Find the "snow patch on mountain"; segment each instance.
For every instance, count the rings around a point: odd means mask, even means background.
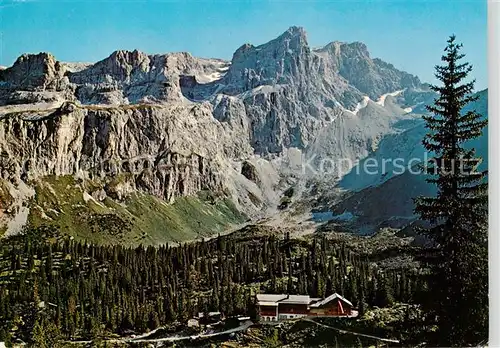
[[[70,72],[74,73],[82,71],[92,66],[94,64],[92,63],[91,63],[71,62],[62,62],[61,65],[65,67],[68,72]]]
[[[276,85],[262,85],[249,90],[237,95],[237,98],[244,100],[248,98],[252,98],[259,94],[265,94],[278,93],[283,87],[284,86]]]
[[[368,96],[364,96],[362,101],[356,105],[355,109],[351,112],[356,116],[359,111],[367,106],[369,101],[371,100]]]
[[[196,75],[196,80],[201,84],[205,84],[210,83],[221,80],[225,75],[229,69],[229,65],[228,64],[224,62],[220,62],[220,65],[216,67],[216,70],[211,72],[207,74],[200,74]]]
[[[387,97],[388,96],[392,96],[394,97],[402,93],[405,90],[400,90],[393,92],[384,94],[378,99],[377,104],[384,106],[385,105],[385,101]]]
[[[371,100],[369,96],[363,96],[363,97],[362,101],[358,103],[355,107],[353,111],[347,110],[355,115],[362,109],[367,107],[367,106],[370,101],[374,102],[375,101]],[[384,94],[380,96],[380,97],[375,103],[381,106],[385,106],[385,102],[387,97],[390,96],[394,97],[399,95],[405,90],[400,90]],[[413,110],[410,108],[409,108],[402,109],[407,113],[411,112]]]

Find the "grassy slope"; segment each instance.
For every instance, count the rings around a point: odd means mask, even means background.
[[[223,231],[232,225],[242,223],[246,219],[228,199],[210,199],[209,193],[202,193],[197,197],[180,197],[171,205],[158,198],[144,193],[134,193],[123,202],[118,202],[107,196],[102,202],[84,198],[84,193],[96,188],[96,183],[78,181],[69,175],[61,177],[47,177],[37,182],[35,186],[36,194],[30,210],[29,222],[36,226],[47,224],[54,225],[60,228],[61,232],[66,233],[78,239],[85,239],[96,243],[132,245],[142,244],[153,245],[171,242],[179,242],[209,236]]]

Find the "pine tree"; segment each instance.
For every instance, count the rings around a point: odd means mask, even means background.
[[[392,295],[392,290],[388,281],[387,277],[384,274],[383,276],[379,276],[379,281],[377,285],[377,290],[375,294],[375,304],[380,307],[386,307],[391,306],[394,302],[393,293]]]
[[[463,107],[477,99],[473,94],[474,81],[466,83],[464,81],[472,70],[472,65],[460,62],[465,55],[460,52],[462,45],[455,42],[455,36],[450,36],[442,60],[445,64],[436,67],[436,76],[444,85],[430,87],[440,95],[433,105],[426,107],[433,115],[424,117],[429,131],[423,141],[424,148],[434,155],[426,167],[427,181],[437,187],[437,197],[420,197],[416,199],[416,213],[431,226],[425,233],[434,241],[437,251],[436,257],[428,261],[431,269],[431,275],[428,282],[430,293],[426,297],[429,301],[425,303],[431,318],[437,318],[439,344],[447,346],[454,345],[462,346],[468,343],[476,343],[487,337],[488,296],[487,287],[487,184],[485,180],[486,172],[475,171],[480,161],[474,150],[466,148],[466,142],[480,136],[487,122],[474,110],[464,112]]]
[[[359,284],[358,288],[357,301],[357,305],[360,318],[361,317],[365,314],[367,306],[366,301],[366,296],[365,283],[364,281]]]
[[[51,348],[48,344],[43,325],[39,320],[36,320],[36,321],[33,328],[31,339],[32,342],[34,347],[45,348]]]

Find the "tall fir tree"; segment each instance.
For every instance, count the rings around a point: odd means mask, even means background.
[[[419,197],[415,200],[416,206],[415,212],[424,220],[428,221],[431,227],[425,231],[436,245],[436,257],[428,260],[431,271],[428,282],[429,292],[424,304],[432,320],[437,320],[438,329],[436,339],[438,344],[448,346],[462,346],[480,341],[487,337],[488,320],[487,255],[487,193],[486,172],[476,170],[481,160],[475,155],[475,150],[467,147],[467,141],[479,137],[487,123],[475,110],[465,112],[464,107],[478,98],[473,95],[474,81],[465,82],[473,67],[467,62],[461,62],[465,55],[460,52],[462,45],[457,43],[455,36],[450,36],[442,58],[443,66],[437,66],[435,75],[442,85],[430,87],[440,95],[431,106],[426,107],[432,115],[424,117],[429,131],[423,141],[424,148],[433,154],[433,158],[426,164],[427,182],[436,185],[437,193],[436,197]]]

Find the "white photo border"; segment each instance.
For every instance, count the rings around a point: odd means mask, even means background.
[[[488,177],[489,187],[489,237],[488,235],[489,258],[489,347],[500,347],[500,276],[499,272],[500,262],[500,174],[498,156],[498,152],[500,148],[500,89],[499,85],[500,77],[500,70],[499,66],[500,54],[500,0],[488,0],[488,113],[489,127],[488,142],[488,169],[489,173]]]

